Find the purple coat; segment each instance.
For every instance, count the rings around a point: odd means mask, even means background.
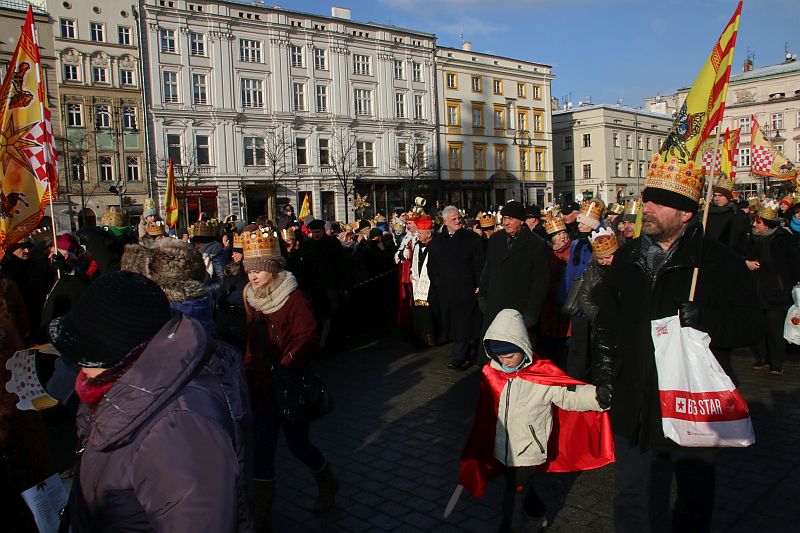
[[[77,514],[72,503],[73,531],[186,531],[191,529],[219,532],[252,531],[253,527],[246,501],[244,425],[249,417],[249,407],[240,354],[227,344],[213,341],[197,322],[181,316],[173,316],[150,342],[138,359],[115,383],[95,408],[82,405],[78,415],[78,433],[85,447],[80,467],[80,486],[84,512]]]

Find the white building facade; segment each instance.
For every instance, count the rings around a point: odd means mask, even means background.
[[[154,171],[163,190],[167,159],[171,156],[180,176],[183,171],[189,221],[202,212],[221,218],[233,213],[249,221],[268,212],[267,202],[273,182],[277,187],[278,204],[290,203],[298,210],[306,195],[316,218],[353,220],[352,193],[368,194],[372,212],[385,212],[405,205],[406,175],[400,163],[411,137],[421,144],[425,154],[435,154],[434,36],[394,27],[353,22],[347,9],[334,8],[332,17],[230,2],[194,2],[182,0],[145,0],[141,14],[147,32],[145,45],[152,131]],[[342,147],[354,163],[347,191],[335,175]],[[275,173],[270,154],[281,153],[280,171]]]

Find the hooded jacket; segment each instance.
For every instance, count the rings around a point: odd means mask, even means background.
[[[76,513],[72,503],[73,531],[185,531],[190,528],[219,532],[250,531],[252,527],[246,502],[244,462],[245,458],[243,426],[249,411],[239,353],[223,343],[215,343],[196,322],[176,314],[157,333],[129,369],[116,380],[99,404],[93,407],[82,405],[78,414],[78,433],[85,447],[80,465],[79,484],[83,513]]]

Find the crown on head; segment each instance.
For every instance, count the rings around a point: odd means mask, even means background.
[[[110,227],[117,227],[121,228],[129,225],[129,217],[128,213],[115,206],[111,206],[105,211],[101,219],[101,224]]]
[[[617,215],[621,215],[623,214],[625,209],[624,205],[614,202],[610,204],[609,203],[608,210],[609,212]]]
[[[714,187],[725,189],[732,192],[734,187],[734,180],[729,177],[726,173],[720,171],[720,174]]]
[[[217,222],[214,218],[206,221],[200,221],[196,222],[193,226],[193,237],[215,237],[216,235]]]
[[[551,236],[561,231],[566,231],[566,225],[562,218],[558,217],[554,217],[544,222],[544,227],[547,234]]]
[[[608,257],[614,254],[619,248],[617,238],[613,231],[608,228],[602,228],[590,234],[589,239],[592,245],[594,255],[599,258]]]
[[[242,250],[243,246],[243,242],[242,237],[240,234],[236,233],[233,234],[232,243],[232,248],[235,249]]]
[[[164,221],[154,221],[146,223],[146,231],[148,235],[155,237],[163,236],[165,232],[164,231]]]
[[[650,187],[670,191],[686,197],[698,203],[702,195],[705,181],[703,165],[696,165],[694,161],[685,162],[673,156],[667,160],[667,154],[654,154],[649,165],[645,182],[645,188]]]
[[[241,234],[242,253],[245,259],[266,258],[277,258],[281,257],[280,245],[277,232],[269,227],[261,227],[251,232],[246,232]]]
[[[779,203],[770,199],[768,199],[762,202],[758,210],[758,216],[765,220],[773,221],[778,220],[780,211],[779,208]]]
[[[490,211],[485,213],[479,213],[478,218],[480,227],[483,229],[494,229],[497,224],[496,215]]]
[[[36,229],[29,234],[29,237],[34,244],[42,244],[53,240],[52,236],[53,234],[50,228],[45,227]]]
[[[624,215],[636,215],[638,211],[641,204],[641,199],[635,198],[637,199],[629,199],[625,201],[624,210]]]
[[[146,198],[143,203],[143,210],[146,211],[151,210],[155,210],[156,206],[155,201],[153,198]]]
[[[599,222],[602,218],[605,208],[604,203],[597,199],[593,199],[584,203],[578,216],[578,221],[583,222],[582,218],[586,217]]]

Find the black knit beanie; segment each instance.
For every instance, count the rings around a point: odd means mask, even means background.
[[[645,203],[650,202],[680,210],[695,213],[698,209],[698,202],[688,197],[678,193],[664,189],[652,187],[647,187],[642,192],[642,199]]]
[[[167,297],[157,284],[144,276],[133,272],[120,271],[101,276],[92,283],[81,298],[67,315],[53,320],[50,324],[49,331],[52,342],[64,358],[81,367],[96,368],[110,368],[136,348],[151,339],[171,317],[171,311]]]

